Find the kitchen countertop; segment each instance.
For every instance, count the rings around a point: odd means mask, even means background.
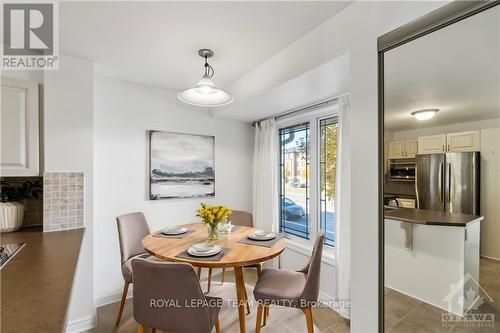
[[[25,246],[0,270],[0,292],[1,318],[0,331],[12,333],[19,332],[65,332],[66,316],[71,294],[72,286],[79,255],[82,240],[85,229],[80,229],[43,233],[41,227],[23,228],[16,232],[1,234],[1,244],[26,242]]]
[[[428,225],[451,226],[465,227],[469,223],[479,219],[482,220],[482,216],[473,215],[458,213],[452,213],[441,211],[428,210],[404,208],[400,208],[388,211],[385,211],[384,218],[404,222]]]

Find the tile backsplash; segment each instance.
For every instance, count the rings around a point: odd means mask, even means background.
[[[84,174],[81,172],[55,172],[53,173],[44,173],[43,180],[43,195],[44,199],[43,206],[43,231],[55,231],[78,228],[84,227]]]

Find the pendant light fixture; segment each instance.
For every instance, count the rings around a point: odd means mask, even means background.
[[[196,106],[207,107],[215,107],[229,104],[233,101],[233,97],[228,93],[222,90],[217,89],[215,85],[211,79],[214,74],[214,70],[212,66],[208,64],[207,60],[213,56],[213,51],[206,49],[202,49],[198,51],[199,56],[205,59],[204,70],[204,75],[195,87],[193,88],[186,89],[178,93],[178,97],[182,102]]]

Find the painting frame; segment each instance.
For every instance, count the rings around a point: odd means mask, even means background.
[[[148,188],[149,190],[148,197],[150,201],[154,201],[174,199],[184,199],[211,198],[215,197],[216,186],[215,185],[215,136],[202,134],[176,132],[172,131],[152,130],[148,130],[148,140],[149,146],[148,153]],[[159,136],[163,136],[169,138],[176,138],[199,143],[207,140],[208,142],[203,143],[204,148],[209,149],[208,155],[210,159],[206,161],[207,165],[204,172],[199,172],[185,171],[185,173],[196,174],[195,176],[200,178],[179,180],[179,175],[174,175],[153,173],[157,164],[154,160],[159,158],[156,151],[158,143],[154,141]],[[201,186],[205,185],[207,188],[200,192],[193,190],[192,194],[184,195],[177,193],[162,195],[158,190],[159,183],[166,185],[172,183],[179,187],[191,185],[196,185],[196,182],[201,182]],[[211,169],[211,174],[203,175],[203,173],[210,173],[206,169]],[[180,156],[175,156],[175,158],[180,159]],[[175,147],[170,147],[170,149],[175,149]],[[179,150],[178,154],[183,154]],[[210,186],[212,190],[208,192]]]

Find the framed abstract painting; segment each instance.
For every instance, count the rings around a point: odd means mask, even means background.
[[[150,163],[149,178],[150,200],[178,198],[215,197],[215,136],[209,136],[149,130],[150,148]]]

